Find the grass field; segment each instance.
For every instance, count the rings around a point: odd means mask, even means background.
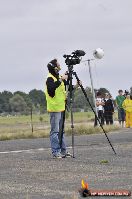
[[[49,119],[49,115],[50,114],[46,113],[42,115],[37,115],[37,114],[32,116],[32,122],[31,120],[31,116],[14,116],[0,117],[0,140],[7,140],[14,139],[29,138],[48,137],[49,135],[50,128]],[[80,134],[86,134],[99,133],[103,130],[99,127],[94,128],[93,125],[94,118],[94,114],[91,112],[76,112],[78,113],[74,113],[74,123],[75,127],[74,130],[75,134],[79,135]],[[70,119],[70,113],[66,113],[66,117],[65,128],[66,134],[69,135],[71,134]],[[104,126],[107,132],[108,131],[114,130],[119,128],[119,126],[115,125],[111,125],[113,126]]]

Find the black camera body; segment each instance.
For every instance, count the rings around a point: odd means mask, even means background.
[[[77,50],[73,52],[72,51],[71,55],[66,55],[62,56],[66,59],[65,60],[66,65],[71,66],[75,65],[80,63],[81,59],[81,56],[84,56],[86,53],[82,50]]]
[[[128,95],[129,93],[128,89],[127,91],[126,89],[124,92],[125,95]]]

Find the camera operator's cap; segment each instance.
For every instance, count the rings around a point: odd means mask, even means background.
[[[47,66],[47,67],[51,67],[55,68],[55,65],[53,63],[49,62]]]
[[[49,70],[53,70],[57,65],[57,59],[54,59],[50,61],[47,65],[47,66]]]
[[[50,62],[47,64],[48,71],[51,73],[55,70],[55,64]]]

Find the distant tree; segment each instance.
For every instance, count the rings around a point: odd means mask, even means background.
[[[8,91],[4,91],[0,93],[0,113],[5,112],[10,113],[11,111],[10,104],[9,103],[9,99],[14,95],[10,92]]]
[[[4,112],[3,111],[3,106],[4,100],[3,100],[1,92],[0,93],[0,113]]]
[[[0,113],[6,113],[6,114],[14,112],[22,114],[29,114],[31,111],[31,109],[36,112],[43,113],[46,111],[46,98],[44,93],[42,90],[32,89],[27,95],[26,93],[21,91],[17,91],[13,93],[6,91],[0,92]],[[84,109],[86,111],[90,109],[89,103],[87,101],[85,97],[83,92],[82,92],[81,88],[79,88],[74,91],[74,98],[73,107],[75,111],[79,111],[82,109]],[[90,87],[86,87],[85,90],[90,102],[93,107],[94,105],[93,100],[93,96]],[[100,88],[98,91],[100,91],[104,94],[110,91],[105,88]],[[95,93],[97,92],[97,90],[98,89],[94,89]],[[132,86],[131,88],[131,94],[132,92]]]
[[[40,113],[43,113],[45,111],[46,107],[46,98],[44,92],[40,90],[34,89],[29,92],[29,96],[32,102],[36,109],[37,111],[39,108]]]
[[[130,93],[132,96],[132,87],[130,87]]]
[[[92,106],[94,106],[93,97],[93,95],[90,87],[86,87],[85,92],[86,90],[87,95]]]
[[[32,105],[32,100],[30,98],[29,94],[24,93],[26,92],[17,91],[13,93],[15,94],[13,95],[20,94],[18,95],[22,96],[26,103],[29,110],[31,109]]]
[[[78,88],[75,92],[74,99],[74,105],[73,107],[77,110],[82,109],[86,110],[90,109],[90,107],[88,102],[84,94],[81,89],[82,88]],[[86,86],[85,91],[90,102],[93,107],[93,100],[91,90],[91,88],[87,87]]]
[[[25,114],[27,112],[27,108],[28,108],[26,103],[24,99],[21,95],[17,94],[15,94],[12,98],[11,97],[9,101],[11,108],[12,112],[23,114]]]
[[[110,93],[109,90],[108,90],[105,88],[99,88],[98,91],[101,92],[103,97],[104,97],[106,93]]]

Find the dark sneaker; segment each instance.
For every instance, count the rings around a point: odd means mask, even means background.
[[[72,154],[68,152],[66,152],[66,157],[72,157]]]
[[[61,154],[66,156],[64,157],[72,157],[72,154],[68,153],[70,152],[66,152]]]

